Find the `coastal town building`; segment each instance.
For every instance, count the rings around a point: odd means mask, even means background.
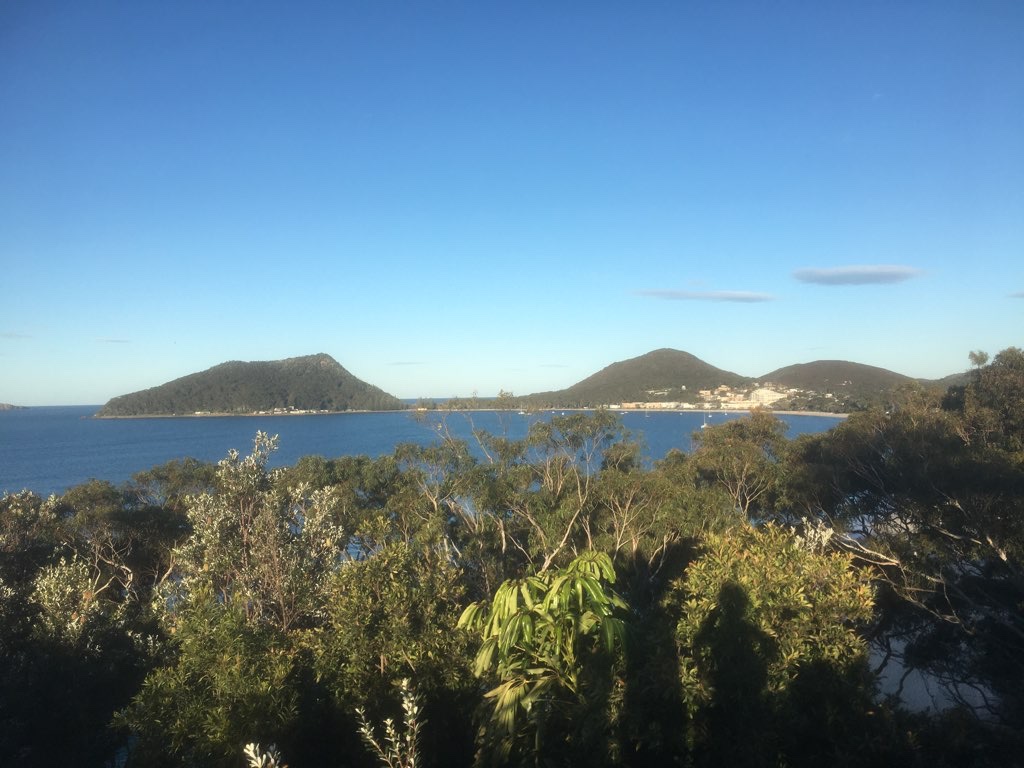
[[[751,389],[733,388],[723,384],[713,390],[699,390],[697,402],[663,401],[648,401],[626,402],[609,405],[612,410],[687,410],[692,409],[715,410],[725,409],[746,410],[762,407],[769,407],[782,400],[786,400],[799,391],[791,389],[783,391],[767,386],[757,386]],[[651,396],[656,396],[662,392],[653,390],[646,393]]]

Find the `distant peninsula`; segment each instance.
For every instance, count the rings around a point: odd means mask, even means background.
[[[11,404],[4,403],[0,403],[0,411],[22,410],[26,409],[26,406],[19,406]]]
[[[120,418],[162,416],[245,415],[398,410],[406,407],[401,401],[380,389],[357,378],[326,353],[273,361],[227,362],[146,390],[114,397],[97,412],[96,418]]]
[[[518,406],[539,408],[589,408],[602,406],[620,410],[641,410],[662,409],[745,410],[762,407],[780,411],[834,413],[847,413],[886,403],[896,388],[917,386],[944,389],[963,380],[962,374],[937,381],[919,380],[885,369],[847,361],[823,360],[789,366],[755,377],[747,377],[715,367],[687,352],[665,348],[612,364],[566,389],[532,394],[512,400]]]

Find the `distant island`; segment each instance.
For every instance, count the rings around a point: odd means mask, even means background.
[[[937,381],[916,379],[881,368],[841,360],[822,360],[780,368],[758,377],[747,377],[715,367],[689,353],[665,348],[610,365],[566,389],[500,398],[502,408],[609,408],[615,410],[747,410],[760,407],[780,411],[848,413],[888,403],[894,389],[920,386],[942,389],[965,382],[967,374],[956,374]],[[379,388],[356,378],[329,355],[319,354],[276,361],[248,362],[231,361],[153,388],[113,398],[95,415],[101,419],[160,416],[273,415],[398,410],[411,407]],[[494,407],[493,399],[453,399],[446,404],[452,408]],[[412,407],[437,407],[435,402]]]
[[[95,415],[99,418],[121,418],[151,416],[179,416],[332,413],[351,411],[379,411],[404,409],[406,405],[390,394],[357,378],[326,353],[275,361],[227,362],[204,371],[186,376],[156,387],[110,399]]]
[[[23,410],[27,408],[24,406],[20,406],[4,403],[0,403],[0,411]]]

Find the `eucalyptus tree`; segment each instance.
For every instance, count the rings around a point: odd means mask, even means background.
[[[765,410],[755,410],[749,416],[704,429],[694,434],[694,464],[700,477],[707,483],[720,487],[729,495],[737,512],[746,520],[771,515],[781,488],[783,460],[788,443],[785,437],[786,424]]]
[[[217,465],[188,457],[180,460],[172,460],[137,473],[133,475],[129,489],[137,498],[141,505],[163,508],[173,512],[182,512],[188,496],[214,490]]]
[[[967,431],[963,434],[966,440],[980,441],[985,445],[1016,454],[1024,452],[1024,351],[1013,346],[1000,352],[986,365],[988,358],[984,353],[970,353],[975,367],[971,381],[965,386],[951,389],[944,402],[945,407],[962,415]]]
[[[993,722],[1002,722],[1014,729],[1024,726],[1024,621],[1019,607],[1024,601],[1024,455],[1019,448],[1024,432],[1020,403],[1024,402],[1024,355],[1012,348],[997,354],[991,363],[974,371],[968,385],[951,390],[943,400],[923,394],[896,409],[855,414],[830,433],[801,439],[793,449],[790,495],[806,514],[821,517],[839,531],[834,540],[868,566],[889,591],[876,640],[909,667],[919,667],[945,686],[947,695]]]
[[[605,455],[622,443],[626,436],[617,417],[603,410],[592,414],[580,413],[534,421],[522,440],[474,429],[475,449],[441,429],[442,443],[426,447],[402,446],[399,450],[403,471],[412,482],[401,508],[395,507],[393,519],[405,529],[417,529],[429,523],[440,536],[441,543],[459,561],[482,578],[479,596],[492,593],[504,579],[532,570],[543,572],[594,546],[597,480]]]
[[[507,541],[522,554],[527,563],[541,573],[558,564],[568,562],[578,554],[593,548],[594,531],[591,519],[594,513],[597,478],[605,452],[624,439],[625,435],[618,417],[602,409],[591,414],[578,413],[534,422],[521,445],[496,444],[498,460],[492,462],[492,482],[500,491],[487,500],[496,513],[509,521],[506,533]]]

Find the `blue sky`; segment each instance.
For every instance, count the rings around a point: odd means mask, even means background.
[[[968,367],[967,353],[1024,343],[1024,2],[997,2],[333,3],[57,3],[13,0],[0,8],[0,401],[28,405],[98,403],[230,360],[268,360],[326,351],[356,375],[401,397],[535,392],[565,387],[609,364],[665,346],[688,351],[717,366],[749,376],[816,359],[847,359],[933,379]]]

